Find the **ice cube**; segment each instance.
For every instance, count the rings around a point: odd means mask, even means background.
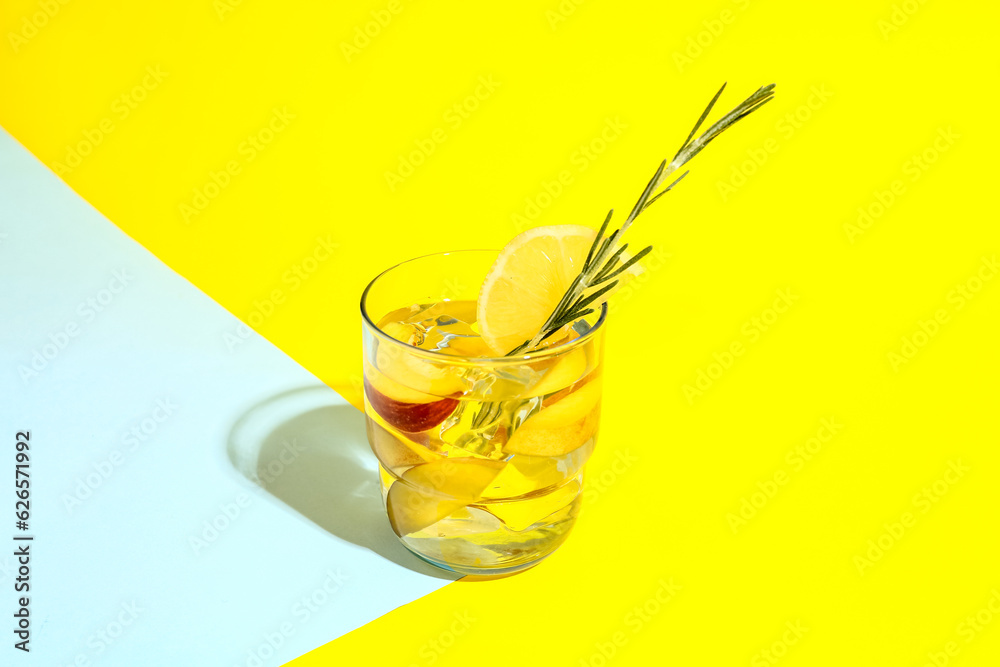
[[[415,346],[421,346],[424,342],[424,332],[420,327],[414,324],[399,322],[391,322],[386,324],[382,327],[382,331],[391,337],[399,341]]]

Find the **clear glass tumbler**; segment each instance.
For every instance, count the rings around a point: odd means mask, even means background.
[[[389,521],[402,543],[419,557],[439,567],[464,574],[502,575],[530,567],[555,550],[566,538],[580,510],[583,468],[596,443],[601,399],[601,374],[606,306],[543,349],[528,354],[496,358],[479,337],[476,326],[476,301],[480,285],[498,252],[475,250],[426,256],[401,263],[373,279],[362,296],[365,406],[369,442],[379,462],[381,486]]]

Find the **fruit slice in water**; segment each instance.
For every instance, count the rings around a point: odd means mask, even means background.
[[[364,384],[365,392],[369,402],[374,411],[393,427],[405,432],[414,433],[429,429],[441,423],[455,410],[459,402],[454,398],[441,398],[413,390],[398,383],[368,366],[366,370]]]
[[[544,522],[554,513],[565,508],[576,499],[582,489],[578,480],[570,480],[564,485],[545,495],[528,500],[517,500],[509,502],[493,503],[488,506],[491,513],[499,519],[510,529],[516,531],[522,531],[537,523]]]
[[[599,419],[599,406],[601,387],[600,381],[590,381],[585,385],[531,416],[515,430],[502,450],[506,453],[534,456],[562,456],[585,444],[595,433]]]
[[[387,512],[394,531],[401,536],[412,534],[434,524],[456,511],[479,500],[483,492],[504,468],[505,462],[471,458],[445,458],[422,464],[409,469],[389,489],[387,497]]]
[[[490,499],[499,498],[514,498],[538,492],[544,489],[552,489],[565,482],[569,476],[566,472],[565,460],[560,458],[525,456],[514,456],[508,461],[506,466],[484,493],[484,498]]]
[[[441,400],[442,396],[437,396],[413,389],[396,381],[367,362],[364,367],[364,375],[365,381],[381,394],[392,400],[402,403],[430,403]]]
[[[369,442],[375,454],[383,466],[394,471],[434,460],[435,454],[425,447],[404,437],[398,436],[383,427],[369,417],[366,421]]]
[[[499,355],[505,354],[538,333],[580,271],[597,232],[589,227],[574,225],[555,225],[530,229],[514,237],[501,251],[490,270],[480,291],[477,309],[478,326],[483,339]]]
[[[586,349],[578,348],[560,357],[555,365],[548,369],[539,381],[523,394],[524,397],[543,396],[557,392],[570,386],[582,378],[587,369],[588,363]]]
[[[389,382],[384,387],[376,386],[379,390],[393,398],[407,402],[418,402],[406,398],[406,392],[396,392],[401,387],[419,394],[429,394],[433,397],[445,397],[462,391],[464,387],[461,375],[461,369],[418,356],[422,353],[407,347],[386,342],[380,342],[375,355],[374,365]]]

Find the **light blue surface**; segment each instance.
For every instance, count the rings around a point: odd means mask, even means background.
[[[0,615],[8,619],[15,609],[14,517],[13,476],[15,431],[31,430],[31,625],[31,654],[14,650],[9,620],[3,626],[2,664],[62,665],[276,665],[288,661],[449,582],[408,554],[392,537],[378,503],[374,459],[366,450],[361,417],[315,377],[254,332],[231,351],[223,336],[237,332],[238,320],[116,228],[5,133],[0,130],[0,443]],[[266,490],[252,482],[269,462],[276,473]],[[204,522],[217,523],[215,537]]]

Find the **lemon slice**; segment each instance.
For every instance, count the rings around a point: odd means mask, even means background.
[[[482,338],[498,355],[502,355],[534,336],[542,327],[582,268],[596,234],[594,229],[578,225],[554,225],[530,229],[514,237],[501,251],[487,275],[480,292],[477,308],[478,325]]]

